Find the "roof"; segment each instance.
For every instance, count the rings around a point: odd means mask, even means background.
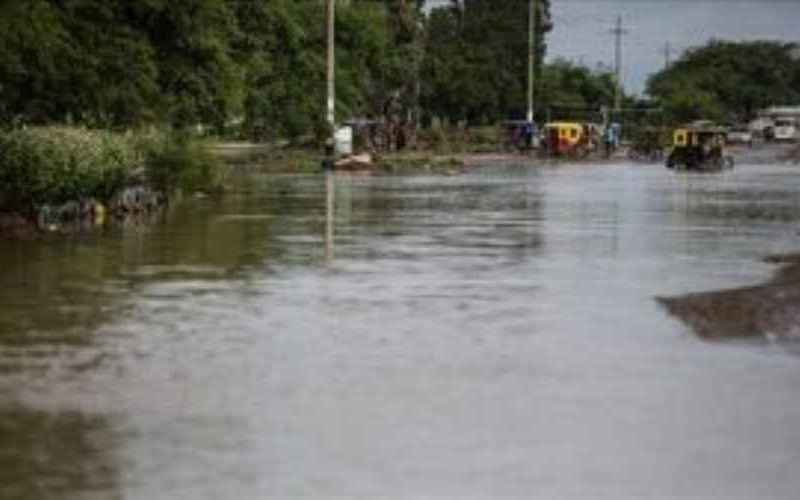
[[[683,130],[691,132],[707,133],[724,134],[728,134],[728,129],[724,127],[717,126],[711,125],[700,125],[690,124],[690,125],[677,128],[675,131],[681,131]]]
[[[564,127],[582,127],[584,123],[578,122],[571,122],[562,121],[558,122],[550,122],[545,124],[545,127],[549,128]]]
[[[342,122],[342,125],[354,127],[364,127],[378,125],[384,123],[380,120],[370,119],[364,118],[353,118]]]
[[[800,106],[772,106],[757,113],[761,116],[786,115],[791,115],[800,116]]]

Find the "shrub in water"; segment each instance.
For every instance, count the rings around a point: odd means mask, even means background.
[[[128,138],[123,135],[63,127],[47,127],[12,131],[0,135],[0,191],[6,208],[27,209],[46,203],[60,203],[70,200],[92,197],[105,200],[124,185],[130,172],[143,165],[144,157],[136,152]]]
[[[211,154],[204,143],[189,135],[180,133],[158,137],[152,137],[146,141],[144,147],[146,159],[145,163],[148,180],[154,188],[166,192],[181,189],[188,192],[200,191],[211,192],[219,191],[222,187],[225,171],[221,161]]]
[[[93,198],[106,202],[129,184],[142,183],[166,193],[178,188],[208,191],[219,189],[223,181],[221,167],[200,143],[187,136],[173,136],[159,132],[135,133],[116,133],[68,127],[36,127],[0,133],[0,211],[14,211],[33,214],[37,207],[47,204],[54,205],[82,199]]]

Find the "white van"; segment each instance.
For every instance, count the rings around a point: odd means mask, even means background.
[[[774,124],[773,136],[775,141],[794,141],[797,137],[797,122],[795,118],[776,118]]]

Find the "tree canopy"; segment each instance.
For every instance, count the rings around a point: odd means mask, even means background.
[[[255,138],[302,137],[323,127],[325,38],[323,0],[135,0],[0,0],[0,123],[79,123],[91,126],[124,128],[165,123],[180,127],[200,124],[221,129],[234,123]],[[391,112],[410,121],[422,115],[475,124],[525,116],[528,69],[528,0],[462,0],[425,14],[422,0],[338,0],[336,21],[337,65],[337,116],[379,118]],[[536,100],[597,106],[610,102],[610,80],[604,75],[561,61],[545,65],[546,35],[551,29],[549,0],[540,0],[537,14]]]
[[[800,102],[800,60],[796,57],[798,44],[769,41],[737,42],[711,40],[707,45],[689,50],[670,67],[652,76],[649,80],[647,90],[649,94],[661,102],[670,120],[678,122],[699,119],[711,119],[723,121],[735,121],[752,119],[759,110],[772,105],[790,104]]]
[[[528,0],[464,0],[432,11],[428,23],[424,68],[423,107],[431,114],[474,123],[494,121],[500,118],[525,117],[528,73]],[[542,72],[542,64],[546,50],[545,36],[551,29],[549,0],[541,0],[535,17],[537,38],[536,43],[535,73],[539,82]]]
[[[324,28],[322,0],[187,0],[180,2],[165,0],[0,0],[0,120],[4,123],[53,123],[76,122],[93,126],[126,127],[149,123],[168,123],[179,126],[201,124],[220,127],[233,119],[261,135],[299,136],[314,129],[321,115],[324,87]],[[343,116],[376,114],[390,94],[408,100],[418,78],[423,30],[422,2],[397,0],[354,0],[337,2],[337,102]]]

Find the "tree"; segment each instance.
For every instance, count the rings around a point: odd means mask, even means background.
[[[424,73],[428,79],[425,83],[424,104],[432,114],[473,123],[491,122],[501,118],[524,117],[528,75],[528,0],[464,0],[432,11],[428,23],[428,35]],[[537,54],[535,71],[538,77],[542,77],[542,63],[546,50],[545,36],[552,28],[549,15],[549,0],[540,0],[535,21],[537,25]],[[541,87],[537,85],[537,95]]]
[[[798,48],[797,44],[768,41],[734,42],[711,40],[707,45],[690,50],[678,61],[669,68],[654,75],[648,81],[648,93],[663,104],[671,120],[678,122],[704,118],[727,121],[748,120],[753,118],[759,110],[772,105],[800,102],[800,62],[793,55]]]
[[[226,0],[188,0],[177,5],[167,0],[128,1],[124,0],[31,0],[27,2],[4,1],[0,6],[0,72],[3,84],[0,94],[0,112],[4,121],[17,120],[36,123],[71,121],[100,126],[129,126],[145,122],[166,121],[179,125],[219,122],[240,107],[242,86],[229,50],[228,41],[235,27]]]
[[[7,0],[0,4],[0,116],[5,123],[29,119],[40,122],[61,111],[64,106],[53,100],[62,66],[63,56],[68,50],[63,23],[56,8],[45,0],[32,0],[28,2],[18,2]]]
[[[317,2],[299,2],[292,0],[274,0],[270,2],[234,1],[239,30],[234,45],[236,56],[246,74],[245,125],[252,135],[265,138],[274,137],[300,138],[324,126],[322,107],[324,100],[324,40],[322,12]],[[346,118],[358,116],[381,117],[387,100],[396,96],[410,106],[418,72],[417,67],[421,57],[418,46],[421,29],[416,21],[421,14],[416,4],[395,1],[355,0],[338,6],[336,22],[337,96],[337,116]]]
[[[608,72],[595,72],[584,66],[574,64],[568,61],[559,59],[543,68],[542,96],[544,102],[554,106],[566,106],[574,108],[594,109],[599,111],[602,106],[609,105],[613,102],[615,87],[615,80],[613,74]]]
[[[234,3],[239,30],[234,43],[235,52],[244,74],[246,91],[244,109],[245,129],[254,137],[260,139],[282,137],[295,138],[313,130],[316,122],[321,121],[324,74],[323,18],[318,5],[310,2],[298,2],[291,0],[274,0],[270,2],[253,2],[249,0],[240,0]]]
[[[234,60],[230,42],[237,28],[230,1],[222,0],[186,0],[179,2],[164,0],[150,0],[138,2],[116,1],[126,6],[125,11],[126,17],[120,20],[131,29],[142,32],[152,47],[158,71],[157,82],[161,98],[158,103],[161,118],[177,126],[200,124],[220,125],[229,117],[240,111],[244,92],[241,72]]]

